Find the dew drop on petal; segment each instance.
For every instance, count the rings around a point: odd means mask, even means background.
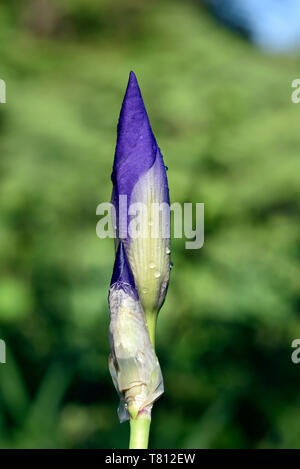
[[[165,249],[166,254],[170,254],[171,252],[170,248],[168,247],[166,247],[166,251]]]
[[[143,352],[139,351],[138,350],[136,358],[138,362],[140,362],[142,365],[145,361],[145,356]]]
[[[174,265],[174,263],[172,262],[170,262],[170,269],[171,271]]]
[[[142,290],[143,294],[144,294],[148,293],[148,289],[147,288],[143,288]]]
[[[150,270],[151,269],[154,269],[155,267],[155,263],[151,262],[149,265]]]
[[[155,271],[154,276],[155,278],[159,278],[161,274],[159,271]]]
[[[166,171],[168,171],[168,166],[165,166]]]

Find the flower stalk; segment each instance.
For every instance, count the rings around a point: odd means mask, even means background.
[[[150,431],[151,417],[140,415],[134,419],[130,419],[130,436],[129,449],[147,449],[148,447],[149,433]]]
[[[119,118],[116,149],[112,176],[113,188],[112,199],[116,212],[115,224],[116,228],[116,256],[109,294],[110,320],[110,338],[111,352],[109,360],[109,369],[120,400],[118,412],[120,421],[130,420],[130,449],[147,448],[151,419],[152,404],[163,394],[163,380],[158,360],[155,351],[155,336],[157,316],[165,298],[169,281],[170,269],[170,204],[166,170],[160,150],[153,134],[135,74],[131,71]],[[120,198],[127,200],[121,211]],[[138,215],[132,210],[138,205]]]

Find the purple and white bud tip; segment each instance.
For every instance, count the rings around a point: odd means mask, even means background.
[[[118,238],[124,240],[124,245],[139,297],[148,322],[156,315],[164,300],[169,280],[170,268],[170,209],[169,192],[166,171],[162,155],[152,131],[141,93],[135,74],[131,71],[118,122],[117,142],[112,176],[113,186],[112,200],[116,210],[116,222]],[[121,207],[120,200],[126,196],[126,204]]]

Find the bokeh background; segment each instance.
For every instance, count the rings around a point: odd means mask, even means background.
[[[300,448],[300,366],[291,362],[291,340],[300,337],[300,234],[299,133],[300,106],[291,102],[292,80],[300,77],[300,58],[295,48],[297,41],[280,43],[282,31],[275,22],[269,29],[277,41],[256,39],[255,32],[223,14],[215,1],[62,0],[0,1],[0,76],[7,84],[7,104],[0,104],[0,337],[7,342],[7,364],[0,364],[0,448],[127,448],[129,424],[119,424],[116,412],[118,401],[106,364],[109,352],[107,295],[114,257],[112,240],[96,238],[96,205],[110,199],[112,166],[118,115],[130,69],[136,72],[155,134],[165,157],[172,202],[205,202],[205,245],[200,251],[185,250],[183,239],[172,242],[173,269],[168,295],[158,321],[157,349],[165,381],[165,394],[154,407],[150,446],[154,448]],[[250,18],[246,8],[240,18]]]

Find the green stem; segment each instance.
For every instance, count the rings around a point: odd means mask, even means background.
[[[130,438],[129,449],[148,449],[148,444],[149,434],[150,428],[151,418],[143,415],[138,416],[134,419],[130,419]]]

